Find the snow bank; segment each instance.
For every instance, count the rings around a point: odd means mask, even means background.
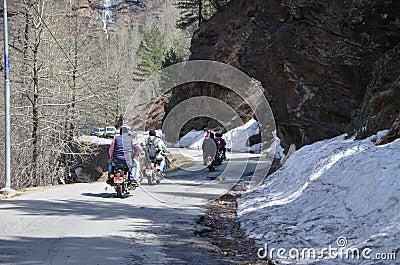
[[[101,138],[96,136],[89,136],[83,135],[78,137],[78,141],[88,142],[100,145],[111,145],[112,140],[110,139]]]
[[[253,119],[244,125],[229,131],[223,135],[223,137],[227,143],[226,148],[231,150],[235,152],[247,152],[251,151],[258,152],[261,150],[261,144],[257,144],[253,146],[249,147],[248,145],[248,138],[259,133],[259,126],[258,122]],[[206,133],[205,131],[200,131],[192,130],[187,134],[179,140],[179,146],[186,148],[201,148],[204,137]]]
[[[285,158],[284,150],[281,145],[280,143],[280,139],[275,135],[274,134],[274,139],[275,139],[269,147],[263,150],[262,149],[261,150],[262,146],[261,144],[258,144],[258,152],[260,152],[260,150],[263,154],[267,154],[267,156],[273,156],[274,158],[279,160],[281,164],[282,164]],[[250,147],[253,149],[254,146]]]
[[[256,152],[261,150],[261,145],[256,145],[250,148],[247,141],[249,137],[259,134],[259,126],[258,122],[252,119],[242,126],[231,130],[224,134],[224,138],[227,144],[226,148],[230,149],[235,152],[247,152],[251,150]]]
[[[361,260],[333,258],[325,252],[323,260],[309,259],[278,259],[277,255],[267,256],[283,263],[298,264],[382,264],[382,260],[372,260],[377,253],[392,253],[400,250],[400,139],[384,146],[375,146],[374,141],[382,134],[362,141],[347,140],[342,136],[305,146],[291,155],[282,168],[267,178],[260,187],[243,195],[238,204],[238,218],[244,231],[248,236],[257,240],[260,248],[276,248],[295,249],[315,248],[319,251],[330,246],[338,248],[337,238],[345,237],[348,243],[342,248],[343,252],[352,247],[362,250],[368,248],[372,250],[370,254],[371,260],[361,257]],[[394,264],[392,261],[384,264]]]
[[[179,143],[179,147],[197,149],[202,147],[202,145],[206,132],[204,131],[200,131],[192,130],[180,139],[178,143]]]

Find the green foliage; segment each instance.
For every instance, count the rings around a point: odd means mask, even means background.
[[[184,61],[186,56],[184,46],[183,48],[183,43],[180,42],[176,40],[174,41],[173,42],[173,47],[170,48],[167,52],[163,61],[162,62],[162,68],[165,68],[174,64],[179,63]]]
[[[177,8],[181,10],[180,13],[180,17],[176,23],[176,27],[181,29],[185,29],[197,22],[200,24],[202,19],[201,14],[199,11],[201,7],[202,1],[203,0],[185,0],[183,1],[179,1],[174,4]]]
[[[199,26],[203,20],[206,20],[212,16],[216,11],[226,4],[230,0],[182,0],[175,3],[176,8],[180,9],[180,17],[176,23],[176,27],[182,29],[186,29],[191,26],[198,22]]]
[[[162,64],[162,68],[166,68],[167,67],[183,61],[183,58],[179,57],[173,48],[169,48],[171,49],[167,51],[167,52],[164,59],[161,64]]]
[[[161,63],[164,59],[165,55],[164,53],[165,49],[164,39],[159,29],[155,27],[151,27],[150,31],[146,31],[141,27],[139,31],[143,38],[139,45],[139,50],[138,48],[137,54],[140,58],[140,62],[138,64],[138,79],[142,80],[150,76],[156,72],[161,69]]]
[[[170,66],[184,61],[184,56],[182,50],[178,49],[181,48],[175,44],[173,48],[172,46],[167,52],[165,58],[162,63],[162,68],[166,68]],[[174,82],[174,80],[173,79],[177,77],[176,69],[172,68],[173,69],[170,68],[165,71],[163,71],[163,74],[161,78],[161,83],[162,87],[169,87],[167,86]]]

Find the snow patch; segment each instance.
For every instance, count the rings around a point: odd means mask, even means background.
[[[256,145],[252,147],[248,147],[248,139],[252,136],[256,135],[260,133],[259,124],[256,120],[252,119],[242,126],[231,130],[224,134],[224,138],[227,144],[226,148],[231,150],[234,152],[247,152],[251,151],[258,152],[261,150],[261,144]]]
[[[348,240],[348,247],[369,248],[375,253],[393,253],[400,248],[400,139],[386,145],[376,146],[375,140],[385,134],[383,132],[374,137],[359,141],[352,139],[345,139],[344,135],[305,146],[292,154],[278,171],[268,177],[260,187],[244,194],[238,202],[238,218],[245,233],[250,237],[256,239],[261,248],[266,242],[270,248],[317,248],[338,247],[336,239],[345,236]],[[304,261],[306,260],[281,260],[281,262],[292,264],[360,264],[360,260],[344,260],[328,259]],[[381,264],[378,260],[370,261],[364,264]]]
[[[253,119],[248,122],[242,126],[231,130],[224,134],[223,137],[227,144],[226,148],[231,150],[235,152],[250,152],[248,151],[259,152],[261,149],[262,144],[257,144],[250,147],[248,145],[248,141],[249,137],[259,134],[259,126],[258,122]],[[179,140],[179,147],[196,149],[201,148],[206,132],[202,131],[192,130],[184,136]]]
[[[192,130],[180,139],[178,143],[180,148],[185,148],[198,149],[202,147],[202,144],[206,133],[207,132],[203,131]]]

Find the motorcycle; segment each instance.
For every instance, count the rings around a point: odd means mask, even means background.
[[[127,165],[123,164],[116,164],[114,171],[110,176],[111,180],[109,184],[114,187],[115,190],[117,194],[117,198],[122,198],[128,195],[130,190],[134,190],[138,187],[141,182],[143,178],[141,171],[138,177],[138,181],[135,183],[130,180],[129,181],[128,175],[129,177],[129,169]]]
[[[161,161],[156,159],[152,159],[154,160],[150,160],[145,167],[144,172],[144,174],[147,178],[149,186],[150,185],[152,185],[159,184],[164,177],[163,169],[161,167]]]
[[[224,155],[223,151],[220,149],[219,149],[216,156],[216,163],[217,165],[221,165],[223,162],[225,158]]]

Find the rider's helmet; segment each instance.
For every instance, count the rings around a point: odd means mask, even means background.
[[[210,132],[209,138],[214,139],[215,138],[215,134],[212,132]]]
[[[150,130],[149,132],[149,136],[156,136],[156,131],[154,130]]]
[[[131,131],[131,129],[129,125],[124,124],[124,125],[121,126],[120,130],[120,134],[126,133],[130,133]]]
[[[161,140],[163,137],[162,131],[156,131],[156,137],[160,138]]]

